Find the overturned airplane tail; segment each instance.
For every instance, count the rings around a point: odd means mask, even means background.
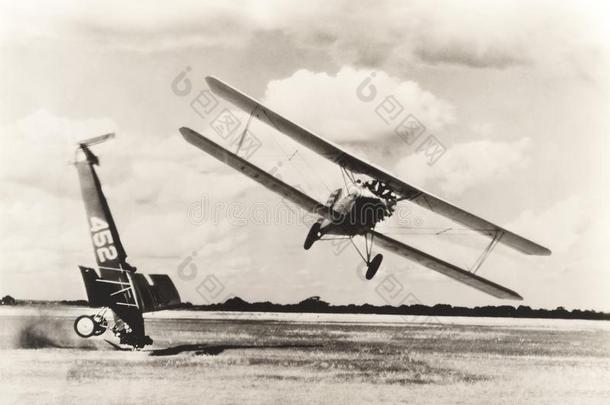
[[[108,273],[101,269],[99,274],[95,269],[83,266],[79,266],[85,286],[89,304],[93,307],[112,307],[121,306],[138,308],[142,313],[174,308],[181,303],[179,294],[171,278],[165,274],[138,274],[125,272],[124,277],[109,277]]]
[[[95,168],[99,163],[99,158],[90,151],[90,146],[111,139],[115,134],[107,134],[81,142],[76,153],[75,165],[78,172],[82,195],[86,210],[90,234],[98,269],[83,266],[79,266],[90,306],[95,307],[110,308],[114,314],[115,325],[111,330],[125,343],[137,347],[152,343],[151,339],[145,335],[142,313],[171,308],[180,304],[180,298],[174,284],[168,275],[162,274],[144,275],[136,272],[137,269],[127,262],[127,255],[120,239],[117,227],[114,221]],[[100,314],[91,316],[82,316],[77,319],[74,326],[76,333],[83,337],[101,334],[106,329],[107,321]],[[80,151],[85,159],[79,155]]]

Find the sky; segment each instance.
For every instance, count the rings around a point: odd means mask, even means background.
[[[501,1],[434,2],[424,1],[181,1],[144,3],[59,1],[43,5],[30,1],[0,2],[0,159],[0,293],[30,299],[82,299],[86,296],[77,266],[94,264],[76,172],[73,165],[75,141],[114,131],[117,138],[94,148],[101,160],[99,174],[131,263],[143,272],[170,274],[184,300],[199,304],[221,301],[236,294],[246,300],[294,303],[313,295],[335,304],[387,304],[517,305],[610,310],[610,262],[605,250],[610,235],[608,146],[610,82],[608,8],[603,2]],[[302,245],[310,222],[299,209],[185,142],[177,130],[185,125],[234,150],[233,136],[245,128],[249,115],[209,95],[204,79],[208,74],[220,78],[305,127],[399,176],[403,180],[552,249],[550,257],[527,256],[499,245],[476,273],[512,289],[524,296],[524,302],[501,301],[387,252],[376,279],[364,281],[361,260],[350,244],[323,242],[304,252]],[[343,181],[339,169],[271,128],[254,121],[247,127],[254,145],[247,158],[323,202]],[[401,203],[397,216],[378,228],[391,236],[465,268],[471,268],[488,241],[410,203]],[[238,119],[241,126],[228,138],[213,130],[217,117],[228,112]],[[416,120],[419,135],[409,139],[395,129],[406,116]],[[431,160],[422,144],[432,139],[444,152]]]

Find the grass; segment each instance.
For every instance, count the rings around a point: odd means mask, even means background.
[[[152,350],[140,352],[117,352],[100,339],[82,340],[72,333],[72,319],[49,317],[4,317],[0,315],[0,390],[4,403],[144,403],[148,404],[185,403],[347,403],[351,404],[412,403],[490,403],[507,404],[606,403],[610,395],[610,332],[606,330],[541,327],[516,328],[509,326],[490,326],[401,324],[385,325],[262,321],[258,320],[147,320],[148,333],[156,340]]]

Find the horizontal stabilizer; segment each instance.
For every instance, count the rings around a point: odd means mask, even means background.
[[[106,134],[94,137],[81,141],[78,142],[78,145],[83,146],[90,146],[98,144],[104,142],[109,139],[114,138],[115,134],[113,133],[110,133]]]

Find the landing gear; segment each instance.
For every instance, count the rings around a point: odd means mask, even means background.
[[[102,316],[98,314],[94,315],[82,315],[77,318],[74,323],[74,329],[77,335],[83,338],[88,338],[92,336],[98,336],[104,333],[108,326],[107,320]]]
[[[109,308],[105,307],[100,310],[97,314],[91,315],[82,315],[77,318],[74,323],[74,330],[79,337],[84,338],[89,338],[93,336],[101,336],[106,330],[110,329],[115,336],[119,339],[119,345],[130,345],[133,350],[138,350],[147,345],[151,345],[153,341],[150,337],[144,334],[142,328],[141,332],[136,331],[126,322],[122,319],[115,316],[115,320],[110,326],[104,315]],[[105,340],[116,348],[125,349],[107,340]]]
[[[374,277],[378,270],[383,259],[383,255],[382,254],[378,254],[368,263],[367,267],[367,271],[365,276],[367,280],[371,280]]]
[[[380,266],[383,259],[383,254],[377,254],[371,259],[374,234],[375,233],[372,232],[364,234],[365,242],[365,250],[366,255],[363,255],[354,242],[353,238],[349,238],[352,244],[363,260],[367,266],[367,271],[365,276],[367,280],[371,280],[376,274]]]
[[[315,241],[319,239],[321,235],[320,232],[321,225],[318,221],[312,225],[312,226],[309,231],[304,243],[304,248],[305,250],[309,250]]]

